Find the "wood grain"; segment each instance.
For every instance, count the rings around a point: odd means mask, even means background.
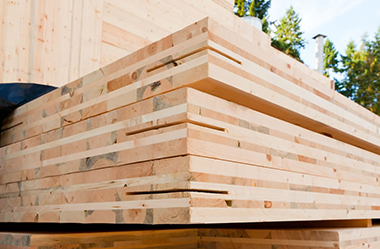
[[[4,222],[36,221],[43,222],[118,223],[167,224],[284,221],[351,219],[370,219],[379,217],[380,196],[378,183],[380,159],[378,155],[239,105],[190,88],[181,88],[110,111],[18,143],[3,147],[0,202],[4,215]],[[171,216],[172,211],[179,214]]]
[[[207,228],[195,227],[197,228],[179,229],[145,230],[112,232],[50,233],[17,232],[19,233],[4,232],[0,233],[0,244],[5,248],[17,249],[70,248],[165,248],[190,248],[194,249],[207,248],[258,248],[262,249],[279,248],[292,248],[307,249],[320,248],[327,249],[376,248],[378,245],[378,239],[379,227],[363,228],[320,228],[298,229],[223,228]]]
[[[17,109],[2,123],[0,155],[0,222],[116,223],[159,224],[236,223],[254,222],[376,219],[380,217],[379,181],[380,175],[379,118],[353,103],[335,96],[332,90],[319,81],[306,67],[288,61],[265,46],[249,43],[236,33],[210,19],[206,18],[68,84]],[[53,6],[58,14],[61,10],[55,2],[48,2],[38,10],[43,12]],[[52,48],[58,44],[42,44],[43,48]],[[90,12],[102,8],[94,4]],[[106,8],[115,8],[116,0]],[[61,22],[54,22],[51,27],[60,26]],[[94,57],[93,51],[88,49],[87,54]],[[152,17],[146,17],[147,23],[152,22]],[[67,9],[76,7],[67,3]],[[211,2],[202,2],[206,7]],[[132,15],[124,18],[136,18]]]
[[[174,6],[171,0],[160,1],[136,0],[121,1],[117,0],[69,0],[65,1],[53,0],[19,0],[11,1],[3,0],[1,6],[0,17],[1,21],[0,34],[1,46],[0,59],[2,67],[0,71],[0,82],[27,82],[61,86],[80,77],[84,76],[141,48],[189,25],[205,17],[210,16],[230,26],[234,18],[232,1],[223,0],[213,1],[205,1],[199,0],[189,2],[184,0],[175,1]]]

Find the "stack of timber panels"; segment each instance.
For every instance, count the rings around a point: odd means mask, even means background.
[[[182,224],[354,219],[371,219],[380,217],[379,179],[380,153],[379,117],[333,91],[327,83],[318,81],[309,68],[289,58],[266,44],[252,43],[213,20],[206,18],[192,25],[19,108],[1,124],[0,173],[0,222],[9,222]]]
[[[177,229],[165,230],[151,230],[108,232],[74,233],[52,233],[48,234],[44,233],[11,232],[5,233],[0,232],[0,244],[1,248],[10,249],[60,249],[83,248],[126,249],[130,248],[163,249],[169,248],[198,249],[213,249],[217,248],[224,249],[230,248],[237,249],[246,249],[250,248],[261,249],[287,249],[291,248],[296,249],[308,249],[312,248],[325,249],[343,249],[376,248],[380,247],[380,229],[379,226],[370,228],[352,228],[278,229],[230,229],[200,228]]]

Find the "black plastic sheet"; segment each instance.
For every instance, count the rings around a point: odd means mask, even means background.
[[[0,83],[0,120],[4,119],[11,111],[18,107],[51,91],[57,88],[56,87],[31,83]]]

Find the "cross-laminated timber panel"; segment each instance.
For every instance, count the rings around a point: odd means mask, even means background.
[[[312,77],[312,70],[273,49],[263,49],[259,43],[251,43],[212,19],[205,19],[190,26],[115,62],[71,83],[48,95],[18,109],[6,120],[2,122],[2,136],[1,145],[7,145],[80,120],[168,91],[181,87],[188,86],[201,90],[317,132],[376,153],[380,153],[380,118],[357,104],[329,88]]]
[[[249,44],[221,25],[209,19],[204,19],[189,27],[17,109],[2,125],[2,147],[0,153],[2,222],[85,222],[162,224],[167,223],[209,223],[295,220],[379,218],[378,178],[379,174],[378,135],[376,131],[379,121],[378,117],[321,85],[308,85],[289,75],[302,75],[312,82],[305,67],[280,66],[287,62]],[[260,58],[276,63],[281,70],[275,69]],[[192,87],[217,96],[209,95],[187,87]],[[167,171],[159,169],[157,165],[167,166]]]
[[[106,249],[133,248],[149,248],[162,249],[166,248],[203,249],[243,249],[247,248],[270,249],[276,248],[281,249],[354,249],[375,248],[379,248],[379,234],[380,230],[378,226],[364,228],[320,228],[298,229],[249,229],[240,228],[234,229],[218,228],[201,228],[149,230],[106,232],[55,233],[11,232],[0,232],[0,247],[7,249],[42,249],[49,248],[53,249],[72,248],[102,248]]]
[[[270,221],[319,220],[378,218],[380,202],[378,178],[379,174],[380,156],[269,116],[190,88],[182,88],[120,108],[2,148],[3,152],[0,190],[1,222],[57,222],[167,224],[253,222]]]

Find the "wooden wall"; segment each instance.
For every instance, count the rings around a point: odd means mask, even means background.
[[[57,86],[61,86],[95,70],[172,33],[206,16],[210,16],[227,25],[231,25],[233,17],[233,0],[86,0],[0,0],[0,59],[1,63],[0,82],[27,82],[40,83]]]
[[[226,25],[231,25],[234,16],[232,12],[233,8],[233,1],[217,0],[192,0],[170,1],[152,0],[148,1],[144,0],[129,1],[119,0],[104,0],[104,5],[102,37],[102,53],[101,64],[106,65],[131,53],[142,47],[151,43],[151,41],[156,41],[194,22],[208,16],[218,20]]]
[[[101,42],[97,37],[101,36],[103,6],[103,0],[69,0],[65,1],[37,0],[21,0],[9,1],[1,0],[1,28],[1,55],[2,68],[0,75],[2,82],[27,82],[42,83],[59,86],[90,72],[100,66]]]

